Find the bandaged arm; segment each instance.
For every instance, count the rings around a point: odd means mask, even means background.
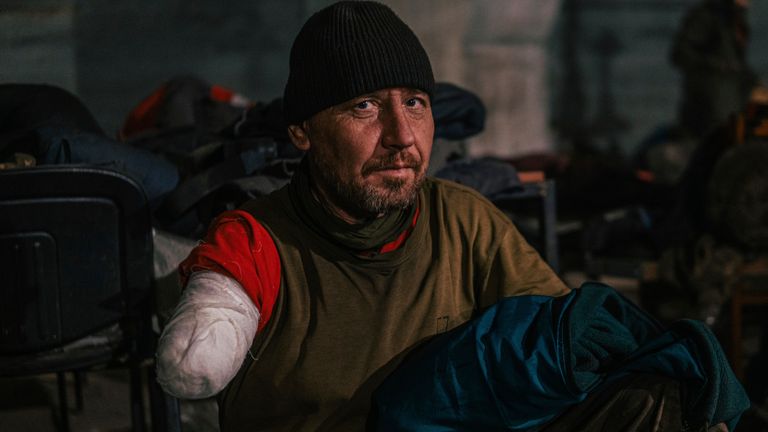
[[[259,311],[239,284],[233,278],[211,271],[201,271],[192,274],[175,312],[162,333],[157,351],[157,378],[160,385],[168,393],[182,399],[196,399],[210,397],[224,389],[238,371],[249,349],[257,330],[259,318]]]
[[[281,266],[274,242],[266,229],[247,212],[236,210],[222,213],[212,224],[205,238],[178,267],[184,289],[182,297],[172,317],[167,324],[160,339],[157,356],[157,379],[165,391],[180,398],[205,398],[216,394],[225,388],[240,368],[257,332],[261,330],[270,319],[279,289]]]

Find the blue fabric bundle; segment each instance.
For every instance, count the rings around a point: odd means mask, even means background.
[[[686,420],[695,424],[726,422],[731,430],[749,404],[747,396],[730,369],[719,345],[707,327],[696,321],[682,321],[665,330],[652,318],[611,288],[601,284],[589,283],[563,297],[531,296],[510,297],[502,300],[465,325],[433,339],[410,355],[399,368],[385,380],[374,396],[378,429],[384,431],[418,431],[422,432],[496,430],[521,431],[534,430],[552,420],[568,408],[582,401],[599,386],[632,373],[655,373],[672,377],[683,383],[686,396]]]

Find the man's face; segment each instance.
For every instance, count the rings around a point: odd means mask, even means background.
[[[303,127],[306,136],[305,149],[308,153],[312,178],[320,195],[334,207],[354,219],[360,219],[407,207],[413,203],[426,173],[433,140],[434,124],[428,95],[418,90],[403,88],[390,88],[364,95],[322,111],[311,118]]]

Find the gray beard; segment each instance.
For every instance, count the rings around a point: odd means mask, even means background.
[[[424,180],[424,174],[417,174],[414,182],[410,184],[401,179],[386,179],[382,189],[374,186],[353,180],[343,179],[337,176],[336,172],[326,160],[310,153],[309,157],[312,179],[328,194],[330,199],[338,206],[351,214],[363,217],[373,217],[393,211],[400,211],[408,208],[416,201],[419,190]]]

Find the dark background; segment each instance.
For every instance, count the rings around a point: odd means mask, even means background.
[[[616,145],[624,154],[631,154],[641,140],[660,126],[674,121],[680,77],[668,61],[669,46],[682,14],[695,0],[387,0],[388,4],[416,31],[429,51],[438,80],[453,82],[478,93],[488,107],[487,132],[470,140],[469,151],[474,154],[516,155],[543,150],[561,150],[566,144],[554,126],[576,124],[595,131],[598,146]],[[116,132],[130,108],[164,81],[177,74],[194,74],[211,82],[229,87],[257,101],[280,97],[287,73],[287,60],[290,43],[304,20],[314,11],[327,4],[329,0],[0,0],[0,82],[43,82],[60,85],[80,96],[109,133]],[[764,81],[768,78],[768,1],[754,0],[750,9],[751,34],[750,61]]]

